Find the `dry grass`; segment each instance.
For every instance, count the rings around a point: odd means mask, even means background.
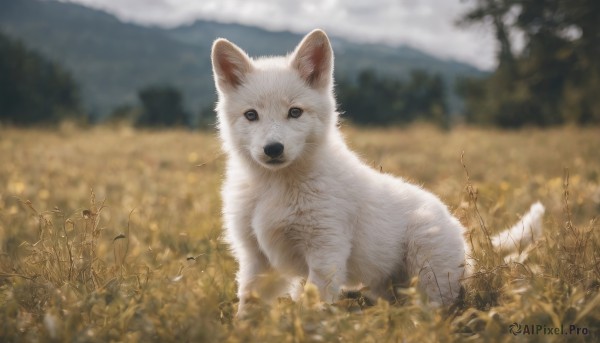
[[[368,307],[360,297],[320,308],[314,289],[308,289],[301,304],[283,298],[272,308],[258,305],[247,321],[231,320],[236,306],[234,274],[237,266],[219,239],[221,232],[219,188],[224,163],[214,134],[178,131],[150,132],[102,128],[87,130],[67,128],[57,131],[0,129],[0,341],[259,341],[263,342],[332,341],[372,342],[423,341],[564,341],[596,341],[600,340],[600,234],[595,219],[600,212],[600,130],[568,128],[511,132],[460,128],[447,134],[425,126],[407,129],[367,130],[344,128],[351,146],[375,167],[421,184],[440,195],[468,228],[478,266],[462,303],[449,310],[431,308],[414,288],[404,289],[408,301],[401,307],[381,302]],[[547,206],[544,236],[524,263],[506,263],[486,245],[482,226],[494,233],[510,225],[538,198]],[[511,335],[508,329],[512,322],[570,329],[569,324],[590,330],[588,335]],[[460,158],[462,151],[470,179],[469,184]]]

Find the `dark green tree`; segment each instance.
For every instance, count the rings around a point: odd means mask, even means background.
[[[506,127],[516,127],[528,124],[541,125],[550,125],[572,122],[581,124],[600,123],[600,71],[600,2],[593,0],[541,0],[537,1],[515,0],[473,0],[474,7],[463,17],[463,24],[478,23],[491,23],[498,42],[498,67],[489,78],[481,80],[464,80],[458,84],[458,91],[465,99],[467,111],[466,117],[469,122],[494,124]],[[524,49],[516,55],[511,49],[510,32],[520,32],[524,38],[525,44]]]
[[[342,78],[338,78],[336,93],[345,116],[358,124],[374,125],[405,124],[418,120],[429,121],[443,126],[447,125],[447,106],[445,100],[445,87],[440,75],[431,75],[424,71],[418,70],[412,71],[408,80],[404,80],[378,75],[374,70],[362,70],[355,81]]]
[[[168,127],[189,125],[189,116],[184,109],[182,96],[179,90],[170,86],[150,86],[139,91],[138,96],[142,106],[142,110],[137,122],[137,126],[156,127]]]
[[[40,55],[26,48],[23,44],[0,33],[0,121],[18,125],[26,125],[40,123],[54,123],[67,118],[81,118],[81,111],[78,87],[70,74],[55,63],[49,61]]]

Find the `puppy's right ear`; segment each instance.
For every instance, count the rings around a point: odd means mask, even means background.
[[[247,74],[252,71],[252,63],[247,54],[234,44],[223,38],[218,38],[213,44],[211,57],[215,82],[218,89],[223,90],[229,90],[234,89],[242,84]]]

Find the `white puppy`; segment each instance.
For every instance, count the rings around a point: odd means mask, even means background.
[[[323,301],[335,301],[343,287],[368,286],[370,297],[394,298],[391,285],[402,283],[414,276],[419,276],[419,285],[435,303],[451,304],[458,296],[465,270],[466,244],[463,237],[464,229],[438,197],[401,179],[372,169],[363,163],[346,145],[337,127],[338,119],[333,91],[333,50],[324,31],[316,30],[308,34],[290,56],[252,59],[237,46],[224,39],[215,40],[212,51],[212,63],[219,99],[217,107],[219,128],[223,146],[228,155],[226,179],[222,192],[226,237],[239,264],[238,280],[239,312],[243,312],[248,297],[254,292],[266,301],[290,291],[303,279],[317,286]]]

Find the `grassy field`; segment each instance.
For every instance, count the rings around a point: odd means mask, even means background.
[[[125,341],[298,342],[302,341],[335,342],[565,341],[600,341],[600,233],[597,218],[600,213],[600,129],[565,128],[509,132],[464,128],[444,133],[425,126],[406,129],[344,129],[350,145],[373,167],[401,176],[438,194],[469,230],[474,259],[478,262],[463,301],[450,309],[433,309],[414,288],[405,289],[406,301],[402,306],[380,302],[370,307],[359,297],[320,307],[314,289],[308,289],[299,303],[283,298],[272,308],[256,305],[247,320],[232,320],[237,305],[234,277],[236,266],[221,238],[220,187],[224,164],[216,134],[181,131],[136,131],[129,128],[81,129],[65,126],[55,131],[0,128],[0,341]],[[484,230],[496,232],[512,224],[538,199],[547,207],[544,236],[523,262],[505,263],[499,254],[486,247]],[[513,322],[522,332],[515,337],[508,329]],[[553,330],[561,327],[568,336]]]

